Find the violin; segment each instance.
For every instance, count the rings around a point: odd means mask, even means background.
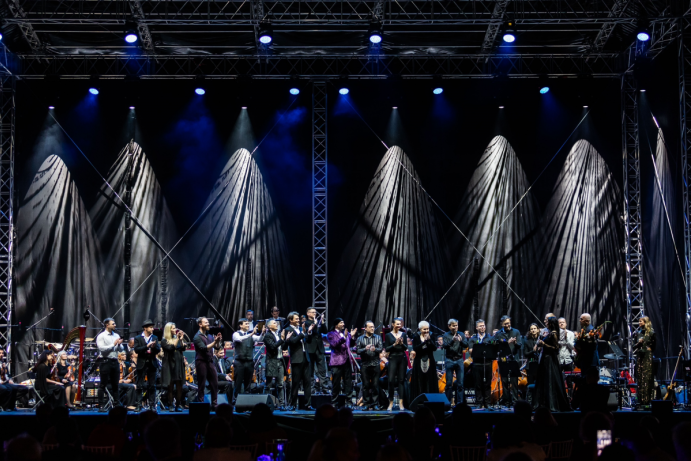
[[[186,382],[191,383],[195,382],[194,381],[192,373],[191,367],[188,363],[185,368],[185,378]]]

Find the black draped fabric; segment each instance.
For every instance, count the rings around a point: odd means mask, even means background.
[[[498,325],[501,315],[510,314],[515,325],[526,325],[536,320],[520,299],[524,299],[530,309],[535,310],[530,288],[533,278],[526,275],[533,272],[535,267],[535,233],[538,228],[540,216],[539,207],[532,193],[528,192],[529,182],[513,149],[506,138],[497,135],[490,142],[477,165],[466,191],[455,221],[467,239],[462,236],[454,226],[449,231],[449,245],[451,250],[454,279],[461,276],[458,283],[461,298],[457,309],[451,315],[472,331],[476,319],[481,318],[485,320],[490,331],[494,325]]]
[[[539,291],[541,312],[540,319],[549,311],[566,318],[568,325],[579,325],[580,314],[586,312],[592,314],[592,323],[597,326],[608,320],[612,322],[605,327],[604,334],[606,338],[613,332],[625,332],[626,311],[623,258],[621,252],[624,237],[622,220],[622,195],[606,163],[592,145],[584,140],[579,140],[574,145],[568,155],[553,190],[553,194],[545,211],[541,228],[539,261],[542,278]]]
[[[17,361],[24,367],[31,357],[30,345],[35,341],[44,340],[62,342],[66,333],[74,327],[83,323],[82,313],[88,305],[98,318],[105,318],[111,311],[107,309],[103,292],[105,284],[100,271],[100,248],[92,228],[91,221],[67,166],[58,155],[49,155],[42,163],[20,204],[16,222],[18,248],[15,261],[16,317],[22,325],[28,326],[54,311],[39,327],[57,329],[56,331],[17,329]]]
[[[121,150],[106,179],[111,188],[105,184],[101,186],[97,200],[89,212],[102,254],[102,272],[108,289],[106,294],[108,305],[107,316],[115,316],[116,322],[122,325],[124,296],[125,207],[120,198],[127,200],[127,183],[131,182],[130,208],[133,212],[131,250],[131,280],[130,321],[135,332],[145,319],[151,319],[156,323],[163,324],[173,316],[168,307],[170,290],[179,282],[180,276],[178,271],[168,259],[163,259],[165,254],[146,233],[154,237],[165,250],[169,251],[177,240],[177,230],[158,181],[151,165],[141,147],[132,140]],[[172,257],[180,264],[180,251],[172,252]],[[153,276],[148,275],[160,264]]]
[[[545,341],[545,345],[539,365],[535,385],[535,391],[533,403],[533,408],[544,407],[548,408],[552,411],[571,411],[570,405],[566,395],[564,377],[559,367],[558,352],[559,348],[557,332],[552,331]]]
[[[35,371],[36,375],[35,382],[35,387],[44,401],[54,407],[62,405],[66,405],[67,399],[66,401],[65,387],[49,383],[47,381],[50,377],[51,367],[44,363],[42,363],[37,366]]]
[[[204,207],[209,209],[195,229],[186,250],[191,262],[190,276],[211,303],[228,319],[234,323],[249,309],[253,309],[257,318],[267,318],[270,314],[269,309],[274,306],[288,310],[293,308],[293,294],[287,246],[278,215],[260,170],[250,152],[245,149],[239,149],[232,155],[214,186]],[[187,315],[196,316],[210,313],[208,303],[186,285],[184,291],[186,299],[190,299]]]
[[[336,280],[337,290],[330,290],[337,315],[344,318],[347,325],[361,325],[366,320],[388,323],[396,316],[404,318],[404,325],[412,325],[425,318],[451,285],[448,252],[431,202],[420,186],[419,179],[410,160],[400,147],[394,146],[387,151],[380,163],[369,187],[351,236],[337,270]],[[443,325],[451,308],[451,297],[446,297],[430,318],[431,323]]]

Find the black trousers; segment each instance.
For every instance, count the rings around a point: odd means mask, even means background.
[[[99,367],[100,369],[100,382],[98,392],[99,407],[101,407],[106,404],[107,399],[105,393],[105,388],[110,387],[109,391],[113,399],[113,406],[120,406],[118,386],[120,371],[119,363],[117,359],[103,359]]]
[[[363,402],[365,406],[372,406],[376,405],[379,398],[379,383],[380,369],[379,364],[372,366],[363,366],[361,369],[361,374],[363,390]]]
[[[249,393],[254,371],[254,362],[251,360],[238,360],[236,359],[233,364],[234,370],[234,385],[235,383],[234,396],[236,400],[237,395],[241,393],[241,389],[245,393]],[[243,385],[245,389],[242,389]]]
[[[131,383],[121,383],[118,385],[119,391],[119,399],[122,405],[127,406],[136,406],[136,386]]]
[[[218,392],[226,395],[227,400],[230,405],[233,401],[234,391],[234,384],[232,381],[228,381],[224,379],[219,378],[218,383]]]
[[[309,353],[310,361],[310,372],[312,392],[315,393],[328,393],[328,383],[325,357],[324,352],[318,351],[314,353]],[[316,376],[320,382],[316,383],[315,375],[315,369],[316,371]]]
[[[148,402],[150,407],[155,406],[156,392],[156,374],[157,370],[152,361],[145,361],[144,366],[140,369],[138,368],[135,373],[136,378],[137,398],[138,405],[141,405],[143,396],[144,389],[146,388]]]
[[[491,399],[492,363],[489,361],[484,364],[480,362],[474,362],[472,366],[473,368],[473,373],[475,381],[475,401],[477,406],[482,406],[486,407],[490,405]]]
[[[405,355],[392,355],[389,359],[389,401],[394,401],[395,390],[399,391],[398,392],[399,399],[403,399],[405,392],[404,385],[407,369],[407,359]]]
[[[214,409],[217,405],[218,395],[218,375],[214,364],[199,360],[195,360],[198,383],[197,402],[203,402],[206,383],[208,381],[211,397],[211,404]]]
[[[298,363],[291,363],[291,371],[292,377],[290,406],[295,406],[296,408],[299,404],[298,399],[298,392],[301,384],[303,385],[305,400],[305,405],[311,405],[311,394],[310,377],[309,373],[310,371],[309,362],[304,362]]]
[[[0,384],[0,407],[3,409],[13,409],[15,406],[17,394],[16,390],[9,384]]]
[[[278,363],[278,371],[275,376],[267,376],[264,391],[276,396],[280,406],[285,406],[284,390],[284,386],[285,366],[282,360]]]
[[[337,402],[340,393],[342,388],[341,383],[342,379],[344,383],[343,388],[343,392],[346,397],[346,403],[351,404],[353,386],[352,381],[352,367],[349,361],[342,365],[334,366],[332,364],[331,370],[333,379],[332,398],[332,402]]]

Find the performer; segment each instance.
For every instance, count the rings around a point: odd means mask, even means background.
[[[413,364],[411,392],[410,400],[414,400],[418,396],[425,393],[439,393],[438,382],[434,353],[438,346],[436,341],[431,338],[429,322],[421,321],[418,325],[419,333],[415,334],[413,338],[413,350],[416,352]]]
[[[150,410],[156,411],[156,375],[159,365],[156,355],[161,351],[157,336],[153,335],[154,323],[151,319],[146,319],[142,326],[143,330],[142,334],[134,337],[134,350],[138,357],[136,372],[137,404],[138,411],[142,409],[142,403],[144,388],[146,387],[147,397]]]
[[[458,321],[452,318],[448,321],[447,325],[450,330],[442,336],[442,347],[445,351],[445,361],[446,383],[445,394],[449,402],[454,402],[453,396],[455,390],[455,404],[465,403],[463,386],[464,378],[464,362],[463,353],[464,349],[468,348],[468,341],[464,334],[459,334],[458,329]],[[454,373],[456,378],[454,382]]]
[[[136,363],[132,366],[128,366],[126,362],[127,353],[123,351],[118,352],[119,372],[120,374],[118,387],[119,391],[119,399],[121,403],[124,401],[124,406],[130,410],[136,410],[136,385],[133,384],[134,372],[136,368]],[[135,361],[136,361],[136,353],[132,351],[131,353]]]
[[[581,332],[576,333],[575,350],[577,354],[575,363],[581,370],[581,374],[584,379],[587,375],[591,367],[599,367],[599,356],[597,348],[597,343],[598,339],[597,335],[588,334],[595,329],[591,323],[591,316],[587,313],[583,313],[580,317]]]
[[[520,353],[522,349],[522,336],[519,331],[511,326],[511,318],[507,315],[503,315],[500,320],[502,327],[493,338],[495,342],[505,342],[508,346],[510,352],[508,356],[500,356],[499,359],[509,362],[516,362],[516,358],[520,358]],[[518,399],[518,374],[515,376],[501,376],[503,392],[501,405],[508,406],[513,405]]]
[[[71,409],[75,408],[71,401],[72,396],[76,394],[76,389],[74,368],[67,360],[67,353],[65,350],[58,352],[57,356],[56,371],[57,380],[63,384],[64,384],[66,393],[67,407]]]
[[[491,402],[492,359],[492,357],[487,357],[483,363],[474,361],[472,367],[475,384],[475,399],[477,407],[488,408]],[[486,325],[484,319],[478,319],[475,324],[476,332],[469,340],[469,349],[471,353],[475,344],[490,344],[492,337],[486,334]]]
[[[316,393],[320,394],[329,392],[325,356],[325,350],[322,335],[328,333],[327,327],[323,318],[317,320],[317,310],[313,307],[307,308],[307,319],[304,326],[308,329],[309,333],[305,340],[310,359],[310,375],[312,382],[312,394]],[[314,328],[310,330],[312,324],[317,324]],[[317,378],[315,380],[315,370]]]
[[[161,371],[161,384],[163,388],[167,388],[168,406],[167,410],[172,411],[173,399],[173,385],[176,389],[175,404],[174,412],[182,412],[182,387],[185,380],[184,351],[188,348],[189,344],[183,340],[184,332],[176,328],[175,323],[170,322],[165,325],[161,344],[164,354]]]
[[[350,343],[355,341],[356,327],[349,332],[345,330],[345,322],[339,317],[334,320],[334,328],[327,334],[327,339],[331,347],[331,351],[330,364],[333,381],[332,396],[332,403],[336,406],[341,389],[341,381],[344,380],[344,391],[346,398],[346,407],[351,408],[352,392],[352,374],[356,366],[350,352]]]
[[[374,334],[375,326],[372,321],[365,322],[365,334],[361,336],[357,339],[357,352],[361,358],[361,372],[363,399],[363,404],[366,410],[376,410],[379,397],[380,355],[383,349],[382,341],[380,336]]]
[[[562,317],[558,319],[560,331],[559,352],[559,360],[560,370],[563,372],[569,372],[566,377],[567,387],[568,387],[567,394],[571,397],[573,388],[573,378],[570,372],[572,372],[574,367],[573,362],[573,358],[575,355],[575,334],[567,328],[566,318]]]
[[[266,348],[265,369],[266,381],[265,390],[275,395],[278,401],[280,410],[283,410],[285,406],[284,383],[284,378],[286,374],[286,359],[288,355],[285,344],[287,339],[291,337],[294,332],[284,330],[279,334],[279,321],[270,318],[267,325],[269,331],[264,338],[264,344]]]
[[[197,374],[197,382],[198,386],[197,401],[203,403],[206,382],[208,381],[211,394],[211,405],[214,411],[218,405],[217,401],[218,387],[218,378],[216,370],[213,365],[213,352],[209,349],[220,349],[222,342],[222,336],[220,332],[214,337],[208,333],[210,327],[207,317],[199,317],[197,321],[199,328],[193,339],[193,343],[195,348],[195,366]]]
[[[45,402],[53,407],[61,406],[66,404],[66,394],[63,384],[51,378],[55,357],[52,351],[48,350],[44,350],[39,357],[34,368],[36,376],[34,383],[34,388]]]
[[[235,401],[242,390],[244,385],[244,393],[249,393],[250,389],[250,385],[254,372],[254,344],[262,339],[265,333],[265,326],[262,330],[261,335],[257,334],[259,326],[255,326],[253,330],[249,329],[250,325],[248,319],[242,317],[238,323],[240,330],[235,332],[232,337],[235,352],[233,365],[234,369],[234,381],[235,383],[234,396]]]
[[[99,412],[106,412],[106,389],[110,384],[110,395],[113,400],[113,406],[120,406],[118,386],[119,380],[119,375],[118,352],[125,349],[122,345],[123,341],[115,331],[116,324],[113,318],[106,318],[103,322],[105,329],[97,336],[96,341],[100,354],[100,380],[98,393],[99,407]]]
[[[404,384],[407,368],[407,335],[402,329],[403,318],[398,317],[393,320],[392,326],[392,330],[386,334],[384,347],[388,355],[389,364],[388,377],[389,405],[387,410],[392,411],[394,400],[394,395],[396,388],[398,393],[400,410],[406,410],[403,406],[403,399],[405,390]]]
[[[14,384],[14,383],[9,373],[7,361],[5,357],[5,351],[0,348],[0,391],[4,394],[4,398],[0,398],[0,409],[7,411],[16,411],[16,405],[17,399],[23,399],[29,394],[29,389],[27,386]]]
[[[306,409],[309,410],[315,410],[311,405],[311,391],[309,371],[309,355],[306,351],[305,336],[303,329],[299,325],[300,318],[298,312],[290,312],[287,319],[290,325],[285,328],[287,332],[285,342],[289,348],[292,374],[291,391],[291,397],[288,410],[292,411],[298,408],[298,392],[301,383],[303,385]],[[288,336],[291,331],[292,335]]]
[[[535,396],[533,403],[533,408],[544,407],[549,408],[551,412],[560,411],[571,411],[570,405],[565,392],[564,382],[564,378],[559,366],[559,360],[558,356],[560,331],[557,318],[554,316],[548,317],[547,328],[550,334],[544,339],[538,339],[537,346],[543,348],[538,369],[538,373],[536,381]]]
[[[267,321],[271,319],[275,320],[278,322],[279,330],[279,334],[282,329],[286,327],[286,323],[287,323],[285,318],[280,317],[280,311],[278,307],[274,306],[271,311],[271,316]]]
[[[633,350],[637,357],[636,378],[638,385],[638,396],[639,402],[643,405],[650,405],[654,390],[653,360],[656,347],[656,336],[649,317],[645,316],[639,319],[639,332],[636,336],[636,341]]]
[[[231,373],[233,366],[229,358],[225,358],[226,351],[225,347],[217,350],[214,356],[214,366],[216,370],[218,378],[218,389],[220,393],[225,393],[228,403],[233,403],[233,393],[234,389],[233,376]]]
[[[257,322],[254,321],[254,311],[250,309],[249,308],[246,312],[245,318],[246,318],[249,324],[249,328],[250,330],[254,330],[255,325],[256,327]]]
[[[539,357],[539,352],[537,346],[537,342],[540,335],[540,331],[539,327],[535,322],[529,325],[529,330],[523,339],[523,355],[524,359],[526,359],[528,363],[537,362]]]

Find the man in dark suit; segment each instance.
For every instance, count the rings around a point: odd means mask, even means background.
[[[245,318],[246,318],[249,324],[249,330],[253,330],[257,323],[254,319],[254,311],[250,309],[249,308],[246,312]]]
[[[586,378],[592,367],[599,368],[599,356],[597,348],[598,342],[598,336],[595,334],[591,337],[589,333],[595,329],[591,323],[591,316],[587,313],[583,313],[580,318],[581,331],[576,332],[576,340],[575,349],[577,353],[575,364],[581,369],[581,377]]]
[[[278,323],[279,328],[279,332],[287,326],[287,323],[285,318],[280,317],[280,311],[278,307],[274,306],[271,310],[271,317],[265,321],[268,323],[269,320],[276,320]]]
[[[225,349],[221,348],[216,353],[214,357],[214,365],[216,369],[218,377],[218,390],[226,395],[228,403],[232,404],[233,400],[232,398],[233,394],[233,382],[231,378],[231,369],[232,361],[228,358],[225,357]]]
[[[494,341],[498,346],[500,360],[510,362],[516,362],[520,357],[520,353],[523,346],[521,333],[516,329],[511,327],[511,318],[507,315],[503,315],[500,320],[502,328],[494,335]],[[518,399],[518,375],[509,377],[509,372],[505,375],[501,375],[501,380],[503,388],[503,395],[501,400],[501,404],[507,406],[512,406]],[[500,373],[503,368],[500,364]]]
[[[298,392],[301,383],[304,390],[306,409],[312,411],[311,402],[311,391],[309,369],[309,355],[306,350],[305,337],[305,333],[309,334],[309,331],[303,331],[299,324],[299,314],[296,312],[291,312],[287,319],[290,325],[285,328],[287,338],[285,341],[288,345],[290,354],[292,378],[291,389],[291,398],[289,406],[289,410],[294,410],[299,406],[298,399]],[[288,339],[287,334],[293,333]],[[310,329],[314,329],[313,325]]]
[[[268,331],[264,337],[264,345],[266,349],[265,370],[266,380],[265,393],[267,388],[270,393],[276,395],[280,408],[285,407],[284,384],[284,378],[286,370],[286,356],[288,352],[284,342],[291,337],[293,333],[292,331],[286,333],[284,329],[280,334],[278,333],[279,327],[278,321],[272,319],[267,322]]]
[[[198,381],[198,385],[197,402],[204,402],[204,396],[205,386],[208,379],[211,396],[211,406],[215,412],[217,405],[218,383],[218,374],[214,365],[212,349],[220,349],[222,344],[221,332],[215,337],[208,333],[210,326],[207,318],[201,317],[197,319],[199,330],[193,338],[193,342],[195,349],[195,363]]]
[[[306,346],[310,361],[310,369],[311,389],[312,393],[329,393],[328,382],[326,373],[325,350],[322,335],[329,332],[323,319],[317,319],[317,310],[313,307],[309,307],[306,313],[307,317],[304,326],[309,332],[305,340]],[[317,383],[314,376],[316,368],[318,383]],[[314,328],[310,328],[314,324]]]
[[[151,319],[147,319],[142,326],[144,332],[134,338],[134,350],[138,356],[136,371],[137,409],[141,411],[142,405],[143,391],[146,386],[147,391],[147,397],[150,410],[156,411],[156,373],[159,366],[159,363],[156,357],[161,349],[157,337],[153,334],[154,324]]]

